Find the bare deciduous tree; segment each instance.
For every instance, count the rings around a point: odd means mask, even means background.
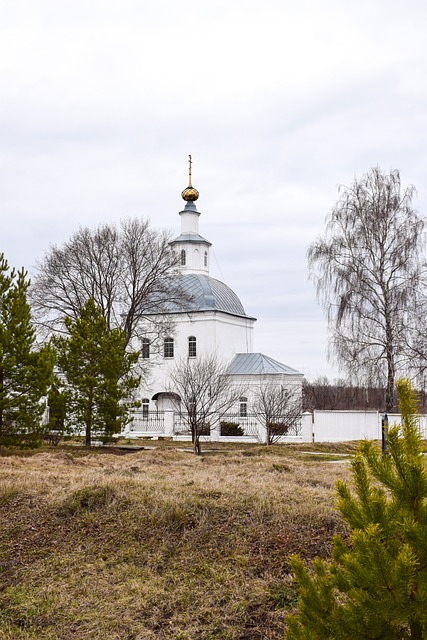
[[[241,387],[234,384],[231,377],[227,372],[227,364],[222,363],[215,354],[198,357],[194,359],[184,359],[177,363],[170,375],[170,385],[169,390],[174,394],[178,394],[177,408],[185,411],[184,415],[191,432],[194,453],[198,455],[201,453],[200,436],[210,428],[212,419],[227,412],[231,407],[237,403],[243,392]]]
[[[170,238],[166,232],[153,230],[147,221],[142,219],[129,219],[122,222],[119,228],[114,225],[102,224],[95,229],[81,228],[63,245],[50,247],[43,259],[37,263],[30,294],[33,311],[38,322],[50,332],[63,330],[65,318],[78,319],[88,299],[92,299],[101,310],[109,329],[118,328],[124,330],[127,344],[136,333],[140,320],[146,315],[159,314],[159,318],[166,304],[174,303],[179,305],[183,298],[174,267],[177,263],[177,258],[171,251],[169,244]]]
[[[297,388],[290,386],[286,386],[269,381],[262,381],[254,394],[253,413],[264,426],[266,431],[266,444],[270,445],[277,441],[282,437],[287,435],[292,430],[296,431],[301,424],[302,406],[302,395]]]
[[[407,370],[413,320],[419,316],[419,298],[423,291],[423,272],[425,262],[422,249],[424,222],[411,207],[414,186],[402,187],[399,171],[395,170],[386,175],[377,167],[372,169],[359,180],[355,179],[351,186],[342,188],[341,196],[327,221],[326,234],[309,246],[308,259],[312,279],[316,282],[318,295],[326,311],[331,335],[330,353],[354,381],[363,376],[366,383],[383,384],[386,388],[386,411],[392,411],[394,404],[394,384],[397,374]]]

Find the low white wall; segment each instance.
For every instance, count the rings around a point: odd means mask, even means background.
[[[318,411],[316,410],[312,413],[304,413],[302,419],[302,438],[304,442],[336,442],[368,439],[371,440],[380,440],[382,435],[381,431],[383,414],[371,411]],[[427,416],[424,415],[419,417],[420,429],[423,437],[427,439]],[[400,414],[388,415],[389,425],[400,422]]]
[[[306,413],[302,414],[301,427],[294,434],[280,438],[278,442],[341,442],[367,439],[372,440],[381,440],[381,431],[383,414],[377,412],[351,411],[316,411],[312,413]],[[128,437],[147,436],[170,436],[180,440],[181,436],[175,433],[175,414],[171,411],[165,412],[159,412],[160,420],[157,413],[150,413],[146,419],[136,416],[134,421],[128,425],[125,433]],[[243,436],[220,436],[220,430],[213,419],[211,435],[203,439],[214,441],[255,442],[265,442],[265,429],[259,426]],[[422,437],[427,439],[427,415],[419,416],[419,423]],[[389,415],[389,425],[400,422],[400,414]],[[183,434],[182,438],[189,439],[188,434]]]

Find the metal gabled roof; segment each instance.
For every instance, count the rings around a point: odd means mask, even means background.
[[[239,375],[283,374],[288,375],[302,375],[300,372],[269,357],[260,353],[240,353],[235,355],[227,369],[227,374]]]

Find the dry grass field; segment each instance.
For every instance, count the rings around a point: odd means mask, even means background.
[[[329,555],[331,537],[344,528],[334,507],[336,479],[350,476],[349,464],[340,464],[339,448],[323,447],[327,455],[311,455],[311,446],[252,446],[210,450],[206,446],[202,458],[161,443],[155,448],[129,453],[78,448],[42,450],[31,454],[0,455],[0,639],[77,640],[150,640],[154,638],[173,640],[281,640],[286,614],[295,604],[296,592],[289,573],[288,555],[296,552],[308,558]]]

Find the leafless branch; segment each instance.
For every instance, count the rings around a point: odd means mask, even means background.
[[[301,394],[294,386],[279,384],[268,380],[266,381],[260,380],[259,386],[256,390],[254,396],[253,412],[264,425],[266,432],[266,443],[269,445],[278,441],[281,437],[286,436],[289,432],[298,428],[301,422],[302,408],[302,399]]]
[[[155,335],[161,334],[160,326],[166,322],[169,331],[170,318],[162,314],[170,303],[180,304],[185,297],[180,287],[180,280],[176,276],[177,259],[169,247],[170,238],[166,232],[153,230],[147,221],[142,219],[129,219],[121,222],[120,226],[102,224],[95,229],[81,228],[62,246],[51,246],[42,260],[37,263],[35,276],[30,291],[30,297],[34,316],[39,326],[50,332],[64,331],[64,318],[78,318],[87,300],[91,297],[100,309],[110,328],[119,327],[125,331],[127,343],[137,334],[143,318],[149,316]]]
[[[402,187],[399,172],[395,170],[386,175],[376,166],[359,180],[355,179],[351,186],[341,188],[339,200],[329,216],[325,235],[312,243],[308,250],[310,274],[316,285],[319,299],[325,309],[330,329],[330,357],[347,371],[350,380],[357,381],[363,376],[387,387],[386,407],[389,412],[393,409],[393,389],[396,376],[407,373],[412,367],[413,352],[412,347],[418,333],[414,326],[421,326],[420,310],[425,294],[426,262],[424,252],[424,236],[425,220],[417,215],[411,205],[415,190],[413,186]]]
[[[177,409],[184,410],[192,436],[193,447],[196,454],[200,454],[200,437],[209,425],[214,416],[224,414],[236,403],[243,393],[242,388],[234,384],[232,378],[227,372],[227,363],[222,363],[214,353],[194,359],[184,359],[178,362],[170,375],[170,391],[179,396],[177,403]]]

